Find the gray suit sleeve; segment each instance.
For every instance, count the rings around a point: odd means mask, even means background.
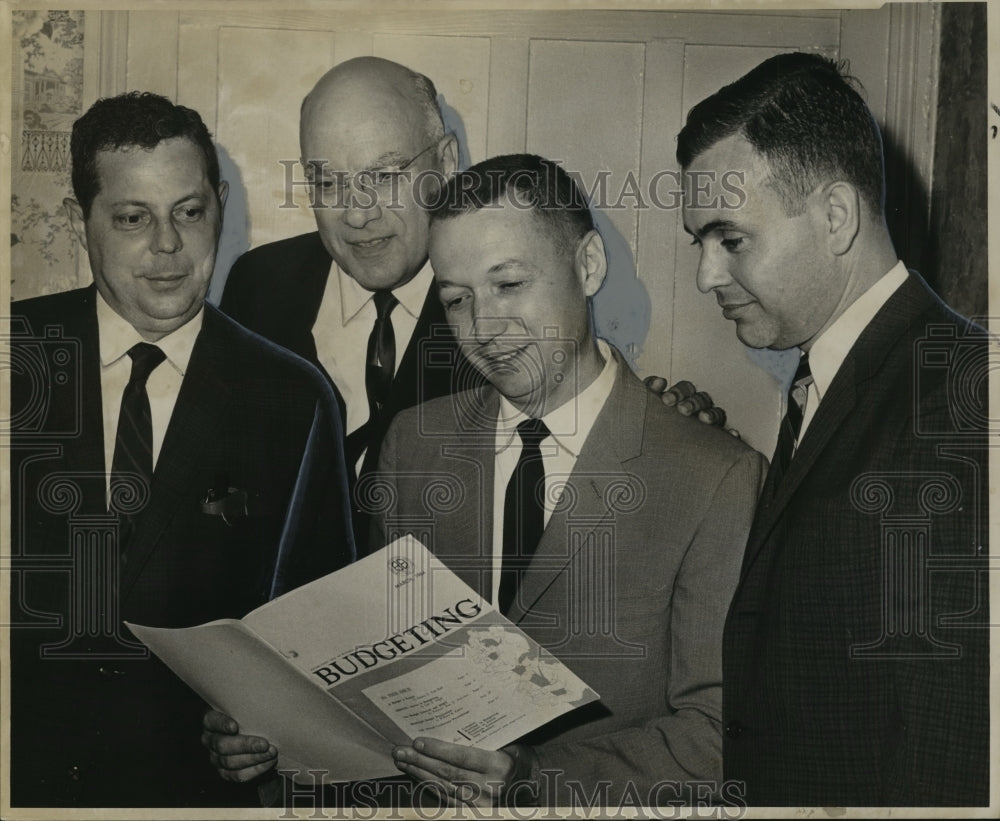
[[[397,443],[400,426],[399,419],[390,424],[382,443],[376,472],[360,479],[357,491],[360,507],[370,515],[370,523],[368,532],[370,552],[374,552],[387,544],[389,539],[386,524],[386,513],[397,504],[396,498],[399,492],[395,477],[395,471],[398,465],[397,450]]]
[[[716,489],[685,556],[675,581],[670,618],[672,649],[665,697],[666,711],[640,725],[576,742],[543,744],[535,748],[539,774],[539,801],[548,806],[594,801],[615,807],[625,799],[644,806],[669,804],[673,801],[705,801],[721,787],[722,771],[721,717],[722,683],[722,634],[727,611],[738,580],[746,541],[767,464],[761,454],[748,450],[731,465]]]

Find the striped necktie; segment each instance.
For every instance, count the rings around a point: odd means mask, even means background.
[[[124,500],[135,496],[130,489],[137,480],[144,484],[147,496],[153,473],[153,435],[150,402],[147,394],[146,383],[151,372],[165,360],[166,356],[158,346],[143,342],[135,345],[127,352],[132,361],[130,378],[122,394],[111,473],[111,511],[115,509],[115,500],[119,493]],[[136,514],[120,512],[119,553],[123,565],[126,558],[126,549],[134,531]]]
[[[777,471],[775,486],[786,473],[796,449],[802,426],[809,387],[813,382],[808,360],[808,354],[803,354],[789,390],[786,413],[782,421],[775,453],[772,462],[771,471]]]

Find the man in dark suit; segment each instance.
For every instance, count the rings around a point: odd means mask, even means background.
[[[196,732],[205,704],[165,666],[147,653],[121,622],[178,627],[243,614],[284,591],[345,564],[353,557],[341,429],[335,399],[323,377],[309,363],[249,332],[204,302],[213,267],[226,192],[210,135],[197,113],[156,95],[135,93],[99,101],[73,125],[72,147],[74,199],[66,200],[73,228],[89,256],[94,285],[12,305],[12,542],[11,803],[16,806],[191,806],[255,804],[257,795],[221,782],[204,762]]]
[[[750,805],[981,805],[989,802],[989,695],[987,565],[988,480],[986,404],[989,346],[981,329],[946,308],[921,278],[898,261],[884,219],[884,175],[880,133],[861,96],[833,62],[817,55],[787,54],[774,57],[693,108],[678,139],[678,162],[711,190],[687,190],[684,224],[701,248],[697,285],[712,292],[743,342],[754,347],[799,348],[802,355],[727,621],[724,642],[724,746],[726,779],[744,783]]]
[[[345,419],[347,463],[352,473],[367,473],[377,465],[380,445],[389,422],[399,410],[450,392],[469,378],[469,370],[454,368],[461,361],[432,285],[433,273],[427,259],[428,216],[421,204],[431,199],[440,183],[454,172],[457,162],[457,139],[445,133],[431,80],[399,64],[379,58],[359,58],[343,62],[323,76],[302,102],[300,133],[302,164],[312,185],[318,231],[265,245],[241,256],[230,271],[220,308],[245,326],[321,367],[337,389]],[[367,536],[368,522],[355,506],[359,553]]]
[[[721,788],[721,632],[764,470],[764,458],[733,438],[663,406],[612,348],[592,335],[588,302],[607,272],[604,247],[579,190],[561,167],[535,156],[515,155],[485,161],[453,177],[432,223],[430,253],[446,315],[467,359],[489,383],[400,412],[386,436],[378,472],[361,480],[361,495],[373,504],[373,545],[409,531],[420,537],[464,580],[598,691],[601,701],[570,713],[502,751],[481,750],[422,739],[396,753],[400,768],[451,804],[532,803],[566,806],[704,801]],[[207,743],[224,777],[238,779],[274,764],[274,753],[253,753],[253,738],[225,734],[225,717],[215,712],[206,717]],[[472,794],[458,793],[457,782],[467,782]]]

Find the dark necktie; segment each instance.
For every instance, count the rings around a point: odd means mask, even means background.
[[[544,468],[539,445],[550,433],[541,419],[528,419],[518,425],[517,430],[522,442],[521,454],[506,489],[503,529],[503,562],[501,571],[497,605],[500,612],[506,614],[515,600],[519,583],[520,572],[527,566],[537,547],[544,529]]]
[[[805,405],[809,387],[813,381],[808,361],[808,354],[803,354],[789,390],[786,413],[782,421],[777,444],[772,464],[772,471],[777,471],[775,478],[777,482],[771,483],[775,488],[787,470],[794,454],[803,422]]]
[[[369,447],[371,437],[377,428],[377,421],[390,394],[395,372],[395,338],[390,316],[398,301],[389,290],[375,291],[373,297],[377,315],[368,342],[366,358],[365,385],[369,407],[369,419],[356,430],[347,435],[345,442],[345,457],[348,463],[348,469],[352,473],[363,452]]]
[[[148,489],[152,478],[153,468],[152,444],[153,436],[150,404],[146,388],[147,379],[153,370],[165,360],[165,353],[154,344],[138,343],[128,350],[128,354],[132,360],[131,374],[122,396],[111,473],[111,507],[113,511],[117,488],[127,497],[134,495],[119,487],[124,483],[130,484],[136,481],[134,477],[126,477],[122,474],[136,474]],[[135,514],[120,514],[119,551],[124,564],[127,545],[133,533]]]
[[[377,315],[368,343],[366,364],[366,389],[368,396],[370,411],[370,418],[374,419],[381,411],[389,396],[395,371],[395,339],[390,315],[398,301],[390,291],[375,291],[374,297]]]

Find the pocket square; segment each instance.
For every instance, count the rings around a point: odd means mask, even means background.
[[[221,516],[227,525],[232,526],[233,520],[248,516],[248,491],[232,487],[228,487],[224,492],[219,488],[210,488],[201,504],[202,512],[209,515]]]

